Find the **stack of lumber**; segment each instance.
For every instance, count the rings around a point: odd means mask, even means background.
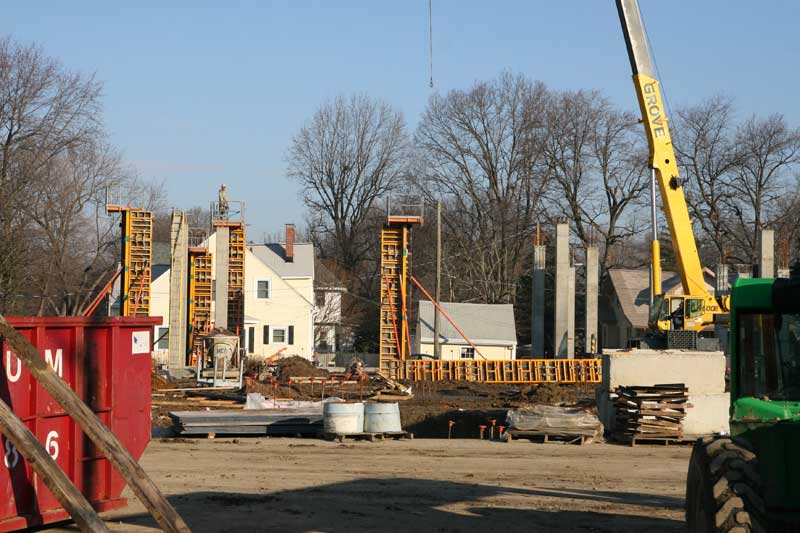
[[[688,390],[684,384],[665,384],[650,386],[619,386],[616,390],[617,397],[614,401],[616,414],[614,430],[614,435],[617,440],[634,444],[639,440],[653,440],[676,441],[683,439],[682,422],[690,405],[688,401]]]
[[[301,435],[317,435],[322,429],[322,409],[275,409],[184,411],[170,412],[169,415],[174,422],[177,434],[182,436],[235,434],[240,435],[282,435],[286,436]]]

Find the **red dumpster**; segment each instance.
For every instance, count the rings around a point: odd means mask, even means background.
[[[115,434],[138,461],[150,439],[150,381],[153,326],[161,324],[161,318],[120,318],[94,319],[78,317],[7,317],[8,322],[29,339],[56,371]],[[35,380],[7,344],[1,344],[0,396],[40,441],[64,471],[99,512],[125,506],[127,501],[119,497],[125,485],[122,478],[73,421]],[[0,454],[4,455],[0,468],[0,533],[67,519],[68,515],[10,442],[0,436]]]

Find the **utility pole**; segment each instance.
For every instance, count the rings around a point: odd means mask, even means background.
[[[441,201],[437,201],[436,211],[437,215],[437,224],[436,228],[437,236],[436,267],[436,272],[435,295],[437,303],[441,306],[441,273],[442,251],[441,220]],[[441,358],[440,334],[440,319],[438,309],[434,305],[434,356],[437,360]]]

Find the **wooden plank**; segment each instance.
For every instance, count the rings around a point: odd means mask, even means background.
[[[239,387],[227,386],[219,386],[217,387],[200,387],[178,388],[158,389],[159,392],[174,392],[197,391],[204,391],[239,390]]]
[[[71,481],[47,451],[31,432],[16,416],[8,405],[0,398],[0,430],[31,466],[39,479],[43,481],[50,491],[81,529],[87,532],[109,532],[107,526],[81,492],[73,485]]]
[[[0,334],[37,381],[77,424],[85,434],[111,463],[163,530],[169,532],[190,532],[189,528],[144,470],[133,458],[130,453],[96,415],[56,373],[32,344],[26,338],[7,323],[4,317],[0,314]]]
[[[167,414],[172,418],[184,420],[203,419],[225,419],[233,417],[238,418],[257,419],[261,418],[268,419],[275,419],[295,417],[316,417],[321,418],[323,414],[321,409],[317,410],[311,410],[304,408],[288,408],[284,409],[238,409],[214,410],[206,411],[202,410],[190,411],[172,411]]]

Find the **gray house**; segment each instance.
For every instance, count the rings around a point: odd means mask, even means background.
[[[444,302],[440,305],[478,349],[478,354],[474,349],[445,317],[440,314],[440,330],[441,358],[445,360],[466,359],[479,359],[483,358],[495,360],[502,359],[515,359],[517,343],[513,304],[494,304],[450,303]],[[429,301],[420,299],[416,335],[414,344],[416,353],[434,355],[434,305]]]

